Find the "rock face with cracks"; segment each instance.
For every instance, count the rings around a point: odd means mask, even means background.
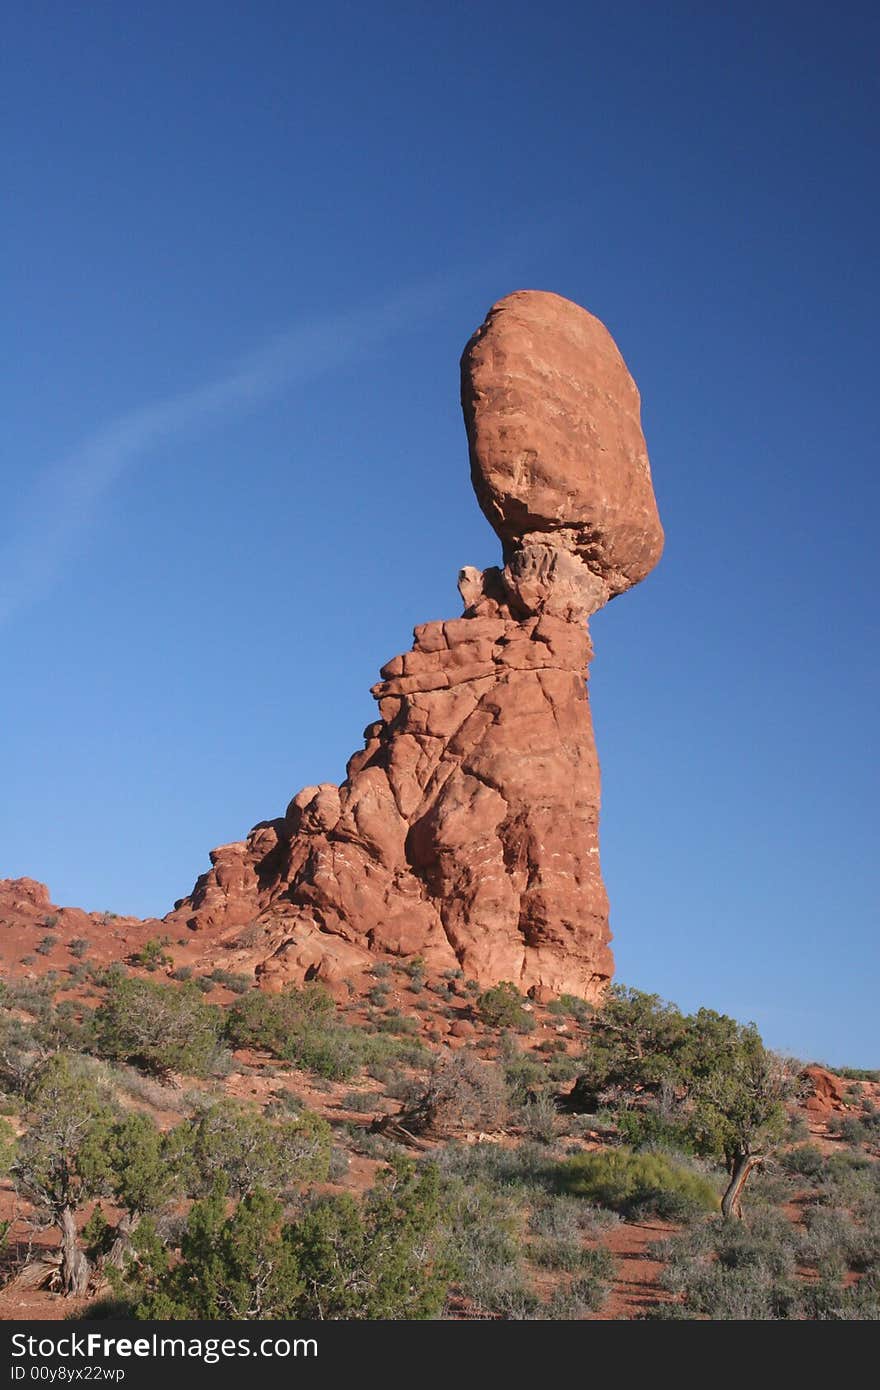
[[[592,649],[586,620],[597,608],[645,576],[660,556],[663,542],[640,425],[638,392],[607,329],[586,311],[554,294],[525,291],[501,299],[467,345],[462,360],[462,396],[474,485],[481,507],[502,541],[504,568],[460,571],[463,617],[417,626],[412,649],[384,665],[374,691],[380,718],[365,730],[363,748],[350,759],[344,784],[308,787],[293,798],[284,817],[257,825],[245,841],[212,851],[212,868],[168,918],[193,928],[243,926],[258,918],[267,928],[271,951],[258,970],[267,986],[316,977],[335,983],[366,967],[374,952],[423,957],[430,969],[459,968],[485,986],[506,979],[533,993],[568,992],[596,1000],[613,972],[608,913],[598,853],[599,773],[585,681]]]

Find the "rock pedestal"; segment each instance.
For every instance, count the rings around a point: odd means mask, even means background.
[[[413,649],[384,665],[374,690],[380,718],[365,730],[364,747],[350,759],[344,784],[309,787],[293,798],[284,817],[256,826],[245,841],[212,851],[212,867],[170,917],[193,928],[244,926],[258,917],[268,930],[269,952],[259,971],[266,985],[317,977],[337,982],[366,967],[376,952],[423,957],[429,969],[459,968],[485,986],[507,979],[532,992],[569,992],[596,1000],[613,972],[607,907],[598,854],[599,774],[585,680],[592,651],[586,621],[597,608],[645,576],[660,556],[663,541],[640,424],[638,392],[607,330],[585,310],[553,294],[520,291],[499,302],[467,345],[462,361],[462,396],[474,484],[481,507],[502,541],[504,567],[460,572],[464,616],[415,628]]]

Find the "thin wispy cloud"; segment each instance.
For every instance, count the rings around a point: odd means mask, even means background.
[[[300,383],[368,354],[378,345],[435,312],[461,282],[450,277],[438,277],[414,286],[379,304],[367,305],[293,326],[213,380],[187,392],[137,408],[95,430],[66,455],[41,471],[20,510],[13,535],[0,547],[0,625],[51,591],[99,518],[103,501],[116,483],[154,449],[196,434],[255,407]]]

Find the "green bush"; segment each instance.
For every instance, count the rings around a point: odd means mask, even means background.
[[[594,1012],[594,1008],[584,1000],[570,994],[564,994],[547,1004],[547,1012],[552,1014],[572,1017],[581,1022],[586,1021]]]
[[[544,1068],[534,1055],[521,1049],[516,1040],[510,1034],[504,1033],[501,1039],[500,1056],[512,1103],[525,1105],[545,1080],[546,1073]]]
[[[336,1011],[333,1000],[321,985],[307,984],[301,988],[292,985],[279,994],[268,994],[255,990],[229,1007],[226,1028],[229,1039],[237,1047],[260,1048],[279,1056],[285,1056],[291,1038],[312,1030],[331,1019]]]
[[[658,1107],[649,1103],[644,1108],[620,1110],[615,1116],[618,1135],[625,1145],[634,1149],[652,1146],[668,1147],[685,1153],[693,1152],[693,1140],[687,1123],[679,1116],[665,1116]]]
[[[227,1015],[226,1034],[234,1046],[259,1048],[330,1080],[349,1080],[360,1068],[395,1058],[400,1061],[421,1057],[421,1045],[414,1041],[406,1043],[385,1035],[371,1035],[362,1029],[350,1028],[338,1021],[333,1000],[319,984],[307,984],[302,987],[291,986],[276,996],[254,990],[229,1007]]]
[[[411,1035],[418,1034],[420,1026],[416,1018],[394,1011],[379,1020],[376,1026],[380,1032],[391,1033],[401,1035]]]
[[[535,1025],[534,1020],[524,1006],[525,1001],[521,993],[512,982],[504,981],[480,994],[476,1002],[476,1008],[483,1022],[492,1027],[501,1028],[511,1028],[517,1031],[531,1031]]]
[[[708,1178],[660,1153],[644,1152],[635,1153],[624,1148],[582,1154],[565,1161],[556,1169],[562,1190],[625,1214],[653,1211],[660,1215],[682,1215],[688,1212],[711,1211],[718,1208],[718,1195]]]
[[[131,965],[153,972],[172,963],[172,958],[166,953],[165,948],[169,943],[168,937],[160,939],[156,938],[151,938],[137,951],[130,956]]]
[[[233,1101],[225,1100],[208,1107],[179,1131],[187,1158],[194,1191],[201,1194],[210,1193],[216,1171],[220,1168],[226,1176],[230,1195],[243,1198],[260,1189],[275,1197],[306,1183],[325,1180],[328,1172],[332,1139],[330,1127],[322,1118],[306,1110],[275,1124],[256,1110]]]
[[[228,1217],[226,1195],[221,1177],[209,1197],[193,1205],[181,1240],[180,1257],[173,1265],[153,1229],[141,1227],[135,1237],[137,1262],[127,1268],[135,1317],[148,1320],[207,1319],[253,1320],[296,1317],[297,1301],[304,1288],[297,1261],[282,1223],[282,1205],[261,1190],[246,1196]],[[125,1288],[124,1275],[118,1286]]]
[[[179,1071],[200,1076],[209,1074],[217,1060],[223,1020],[219,1011],[201,1000],[196,989],[187,985],[180,987],[133,978],[113,981],[95,1016],[98,1054],[112,1059],[130,1062],[158,1074]]]
[[[320,1199],[307,1209],[287,1234],[305,1288],[297,1303],[295,1316],[305,1318],[414,1320],[436,1318],[443,1308],[451,1272],[442,1246],[440,1188],[436,1169],[430,1166],[418,1171],[410,1161],[399,1160],[381,1177],[378,1184],[359,1205],[350,1195]]]

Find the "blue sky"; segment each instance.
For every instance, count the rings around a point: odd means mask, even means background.
[[[409,645],[413,623],[458,613],[458,567],[495,563],[499,549],[471,494],[458,398],[458,354],[493,300],[516,288],[552,289],[588,307],[610,327],[637,381],[668,549],[653,577],[595,617],[592,698],[603,771],[602,862],[611,897],[619,978],[696,1008],[703,1003],[757,1022],[773,1046],[838,1063],[880,1065],[876,1009],[877,601],[877,63],[880,11],[865,4],[443,3],[170,5],[32,3],[8,13],[3,67],[6,307],[0,568],[1,873],[44,879],[58,902],[139,914],[162,914],[207,865],[207,851],[279,811],[302,784],[339,778],[374,709],[368,690],[381,663]]]

